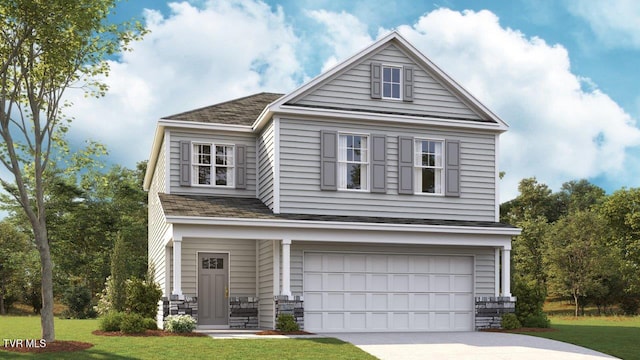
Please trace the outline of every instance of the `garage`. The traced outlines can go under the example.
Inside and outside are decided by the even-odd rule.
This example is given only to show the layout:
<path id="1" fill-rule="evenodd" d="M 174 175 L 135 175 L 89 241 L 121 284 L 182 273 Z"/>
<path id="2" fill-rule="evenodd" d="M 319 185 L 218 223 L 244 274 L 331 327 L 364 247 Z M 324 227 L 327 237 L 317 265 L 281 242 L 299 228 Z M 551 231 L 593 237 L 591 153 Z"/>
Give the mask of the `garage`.
<path id="1" fill-rule="evenodd" d="M 470 256 L 451 256 L 407 254 L 304 252 L 303 279 L 305 310 L 305 330 L 319 332 L 431 331 L 473 331 L 473 278 L 474 257 Z"/>

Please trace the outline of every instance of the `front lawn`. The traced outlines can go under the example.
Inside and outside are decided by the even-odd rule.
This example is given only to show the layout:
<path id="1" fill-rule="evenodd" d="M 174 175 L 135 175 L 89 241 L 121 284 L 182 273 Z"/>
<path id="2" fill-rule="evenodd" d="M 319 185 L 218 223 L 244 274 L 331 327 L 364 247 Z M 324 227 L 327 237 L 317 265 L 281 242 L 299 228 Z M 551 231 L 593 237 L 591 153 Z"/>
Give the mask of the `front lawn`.
<path id="1" fill-rule="evenodd" d="M 0 342 L 0 358 L 7 359 L 40 358 L 47 359 L 192 359 L 213 358 L 236 359 L 258 358 L 265 359 L 292 359 L 296 358 L 315 359 L 376 359 L 355 346 L 336 339 L 329 338 L 295 339 L 246 339 L 216 340 L 206 337 L 109 337 L 92 335 L 92 331 L 98 328 L 98 320 L 64 320 L 56 319 L 56 338 L 62 340 L 70 340 L 93 343 L 94 347 L 84 351 L 67 353 L 23 354 L 4 351 Z M 40 318 L 35 316 L 28 317 L 2 316 L 0 320 L 0 337 L 4 339 L 38 339 L 40 335 Z"/>
<path id="2" fill-rule="evenodd" d="M 627 360 L 640 359 L 640 317 L 619 317 L 615 316 L 607 317 L 588 316 L 579 318 L 562 316 L 551 316 L 551 326 L 559 331 L 547 332 L 528 332 L 524 334 L 557 340 L 578 345 Z"/>

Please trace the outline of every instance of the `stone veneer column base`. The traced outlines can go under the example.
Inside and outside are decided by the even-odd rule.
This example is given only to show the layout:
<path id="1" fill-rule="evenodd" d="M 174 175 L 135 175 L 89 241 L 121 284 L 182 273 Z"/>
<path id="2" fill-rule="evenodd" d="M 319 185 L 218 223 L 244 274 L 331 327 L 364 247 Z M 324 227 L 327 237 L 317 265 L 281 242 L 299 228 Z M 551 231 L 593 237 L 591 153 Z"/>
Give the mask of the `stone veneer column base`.
<path id="1" fill-rule="evenodd" d="M 475 330 L 490 329 L 500 329 L 502 316 L 504 314 L 511 313 L 515 313 L 516 297 L 475 297 Z"/>
<path id="2" fill-rule="evenodd" d="M 258 298 L 254 297 L 231 297 L 229 300 L 229 325 L 231 329 L 258 329 Z"/>
<path id="3" fill-rule="evenodd" d="M 165 297 L 162 298 L 163 304 L 163 320 L 166 320 L 167 317 L 171 315 L 189 315 L 193 317 L 197 323 L 198 317 L 198 302 L 196 297 L 185 296 L 185 298 L 181 300 L 175 295 L 173 295 L 169 298 Z"/>
<path id="4" fill-rule="evenodd" d="M 300 330 L 304 330 L 304 304 L 302 296 L 292 296 L 290 300 L 289 297 L 285 295 L 279 295 L 275 297 L 275 314 L 276 322 L 279 314 L 289 314 L 293 315 L 295 319 L 299 326 Z"/>

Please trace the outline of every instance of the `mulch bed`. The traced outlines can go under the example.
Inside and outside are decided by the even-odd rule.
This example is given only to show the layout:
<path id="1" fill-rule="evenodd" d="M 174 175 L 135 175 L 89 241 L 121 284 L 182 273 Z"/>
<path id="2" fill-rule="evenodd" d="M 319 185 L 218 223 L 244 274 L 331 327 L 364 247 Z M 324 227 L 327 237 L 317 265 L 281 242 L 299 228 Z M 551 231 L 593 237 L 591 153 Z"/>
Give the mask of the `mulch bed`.
<path id="1" fill-rule="evenodd" d="M 483 329 L 480 331 L 487 332 L 504 332 L 508 333 L 529 332 L 552 332 L 557 331 L 557 329 L 551 328 L 534 328 L 522 327 L 524 328 L 512 329 L 514 330 L 496 329 Z"/>
<path id="2" fill-rule="evenodd" d="M 94 346 L 94 344 L 76 341 L 71 341 L 57 340 L 46 344 L 46 347 L 0 347 L 0 349 L 7 351 L 13 352 L 24 353 L 46 353 L 63 352 L 67 352 L 80 351 L 88 349 Z"/>
<path id="3" fill-rule="evenodd" d="M 266 330 L 256 333 L 256 335 L 315 335 L 314 333 L 310 333 L 305 331 L 282 332 L 283 331 L 273 330 Z"/>
<path id="4" fill-rule="evenodd" d="M 205 337 L 209 335 L 194 332 L 188 333 L 174 333 L 161 330 L 147 330 L 143 333 L 130 334 L 126 334 L 119 331 L 109 332 L 98 330 L 92 332 L 93 335 L 102 336 L 121 336 L 144 337 L 163 337 L 172 336 L 195 337 Z"/>

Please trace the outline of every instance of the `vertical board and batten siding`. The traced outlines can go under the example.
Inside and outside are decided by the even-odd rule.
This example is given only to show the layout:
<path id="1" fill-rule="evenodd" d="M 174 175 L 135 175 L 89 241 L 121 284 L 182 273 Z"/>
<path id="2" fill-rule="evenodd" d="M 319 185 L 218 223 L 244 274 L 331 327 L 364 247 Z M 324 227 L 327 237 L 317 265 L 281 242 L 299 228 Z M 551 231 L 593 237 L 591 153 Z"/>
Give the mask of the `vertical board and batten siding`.
<path id="1" fill-rule="evenodd" d="M 160 286 L 163 291 L 163 296 L 169 296 L 165 293 L 167 277 L 171 275 L 166 273 L 165 269 L 167 260 L 166 257 L 165 247 L 163 243 L 165 234 L 169 227 L 165 220 L 163 210 L 157 193 L 164 193 L 166 188 L 166 158 L 165 154 L 166 144 L 164 140 L 159 150 L 158 157 L 148 194 L 148 210 L 149 214 L 148 225 L 149 230 L 148 235 L 148 255 L 149 263 L 155 268 L 155 280 Z"/>
<path id="2" fill-rule="evenodd" d="M 256 147 L 255 136 L 252 134 L 243 134 L 227 132 L 211 132 L 205 131 L 191 132 L 172 130 L 171 133 L 170 166 L 170 192 L 174 194 L 193 194 L 244 197 L 255 197 L 256 175 Z M 180 186 L 180 141 L 207 142 L 218 144 L 245 145 L 246 149 L 247 184 L 246 189 L 239 189 L 222 187 L 206 186 Z"/>
<path id="3" fill-rule="evenodd" d="M 268 207 L 273 210 L 274 184 L 275 155 L 274 138 L 275 125 L 272 120 L 269 125 L 264 128 L 258 139 L 258 179 L 259 189 L 258 198 Z"/>
<path id="4" fill-rule="evenodd" d="M 295 99 L 289 103 L 294 104 L 317 107 L 325 107 L 373 112 L 391 112 L 454 118 L 478 120 L 482 118 L 438 81 L 407 54 L 394 44 L 389 44 L 357 63 L 338 73 L 314 90 Z M 400 100 L 372 99 L 371 94 L 371 62 L 377 62 L 385 65 L 412 66 L 414 71 L 413 84 L 414 94 L 412 103 Z"/>
<path id="5" fill-rule="evenodd" d="M 273 328 L 274 324 L 274 290 L 273 267 L 274 241 L 270 240 L 258 240 L 257 252 L 258 268 L 258 286 L 259 308 L 259 327 L 264 328 Z"/>
<path id="6" fill-rule="evenodd" d="M 416 255 L 470 255 L 475 257 L 474 275 L 475 279 L 475 296 L 495 296 L 495 257 L 493 248 L 455 247 L 424 246 L 414 245 L 390 245 L 374 244 L 334 243 L 297 242 L 293 240 L 291 248 L 291 290 L 293 295 L 303 295 L 303 260 L 305 251 L 322 252 L 355 253 L 405 254 Z"/>
<path id="7" fill-rule="evenodd" d="M 483 221 L 495 221 L 495 134 L 460 130 L 435 130 L 426 126 L 408 125 L 387 125 L 371 122 L 362 122 L 358 124 L 324 120 L 320 121 L 283 118 L 280 122 L 281 141 L 280 152 L 280 213 L 320 214 L 331 215 L 399 217 Z M 386 194 L 357 191 L 321 191 L 320 186 L 320 132 L 323 130 L 387 135 L 387 189 Z M 414 194 L 398 194 L 398 136 L 405 136 L 455 140 L 460 140 L 460 197 Z"/>
<path id="8" fill-rule="evenodd" d="M 184 238 L 182 244 L 182 290 L 185 295 L 197 296 L 197 252 L 225 253 L 229 252 L 229 296 L 256 296 L 256 249 L 255 240 L 235 239 Z"/>

